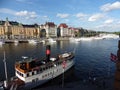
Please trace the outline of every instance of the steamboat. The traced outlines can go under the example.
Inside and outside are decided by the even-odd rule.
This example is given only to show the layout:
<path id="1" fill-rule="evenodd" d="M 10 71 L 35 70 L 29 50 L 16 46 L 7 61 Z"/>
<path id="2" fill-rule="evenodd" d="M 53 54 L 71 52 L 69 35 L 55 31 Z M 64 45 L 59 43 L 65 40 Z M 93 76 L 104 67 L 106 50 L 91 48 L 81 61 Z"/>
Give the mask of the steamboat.
<path id="1" fill-rule="evenodd" d="M 51 50 L 50 45 L 47 45 L 46 48 L 46 55 L 45 59 L 40 60 L 31 58 L 24 57 L 23 60 L 19 61 L 15 63 L 15 77 L 10 80 L 5 80 L 3 84 L 2 84 L 4 89 L 13 90 L 14 88 L 14 90 L 18 89 L 16 90 L 25 89 L 32 89 L 47 82 L 48 81 L 62 74 L 68 70 L 73 66 L 74 66 L 74 52 L 66 52 L 62 54 L 60 54 L 55 57 L 51 57 Z"/>

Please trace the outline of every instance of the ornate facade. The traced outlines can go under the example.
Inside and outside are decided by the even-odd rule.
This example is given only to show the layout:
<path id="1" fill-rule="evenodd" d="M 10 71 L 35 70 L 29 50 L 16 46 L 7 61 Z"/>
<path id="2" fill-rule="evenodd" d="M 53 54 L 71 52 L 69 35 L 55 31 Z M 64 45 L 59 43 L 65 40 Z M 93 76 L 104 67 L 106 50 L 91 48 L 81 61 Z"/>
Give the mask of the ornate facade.
<path id="1" fill-rule="evenodd" d="M 40 32 L 45 35 L 41 35 L 44 37 L 48 37 L 46 38 L 53 37 L 57 37 L 57 25 L 56 25 L 52 22 L 46 22 L 44 25 L 40 25 Z"/>
<path id="2" fill-rule="evenodd" d="M 40 34 L 40 30 L 38 25 L 37 24 L 31 25 L 27 25 L 21 24 L 17 22 L 12 21 L 8 21 L 8 19 L 5 20 L 7 21 L 0 21 L 0 38 L 3 39 L 24 39 L 35 38 L 39 38 Z"/>
<path id="3" fill-rule="evenodd" d="M 38 24 L 28 25 L 22 24 L 15 21 L 8 21 L 8 18 L 6 18 L 6 21 L 0 21 L 0 39 L 31 39 L 44 37 L 46 38 L 47 36 L 47 38 L 51 37 L 55 37 L 59 36 L 64 37 L 73 36 L 74 34 L 74 29 L 70 28 L 68 28 L 68 26 L 64 23 L 60 24 L 57 28 L 57 24 L 56 26 L 53 22 L 47 22 L 43 25 L 36 25 Z"/>

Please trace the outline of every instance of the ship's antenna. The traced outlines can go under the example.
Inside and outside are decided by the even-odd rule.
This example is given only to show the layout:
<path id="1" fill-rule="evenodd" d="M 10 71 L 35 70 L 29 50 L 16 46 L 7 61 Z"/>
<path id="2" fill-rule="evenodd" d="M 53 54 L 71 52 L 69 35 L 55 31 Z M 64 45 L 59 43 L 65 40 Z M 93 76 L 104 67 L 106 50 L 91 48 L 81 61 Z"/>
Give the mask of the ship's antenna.
<path id="1" fill-rule="evenodd" d="M 6 84 L 5 87 L 7 87 L 7 83 L 8 79 L 7 70 L 6 57 L 5 50 L 4 53 L 4 59 L 3 59 L 5 71 L 6 80 Z"/>
<path id="2" fill-rule="evenodd" d="M 73 51 L 74 54 L 76 50 L 76 46 Z"/>
<path id="3" fill-rule="evenodd" d="M 77 46 L 76 44 L 73 50 L 73 53 L 77 52 L 76 51 Z"/>

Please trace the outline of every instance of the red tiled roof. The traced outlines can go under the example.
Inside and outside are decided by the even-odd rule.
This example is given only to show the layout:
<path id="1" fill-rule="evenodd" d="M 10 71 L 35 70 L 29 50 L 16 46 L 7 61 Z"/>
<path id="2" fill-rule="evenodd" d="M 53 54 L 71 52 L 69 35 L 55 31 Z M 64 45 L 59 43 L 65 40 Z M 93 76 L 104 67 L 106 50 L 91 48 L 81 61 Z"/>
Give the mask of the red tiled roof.
<path id="1" fill-rule="evenodd" d="M 68 28 L 68 25 L 64 24 L 66 23 L 61 23 L 59 26 L 59 27 Z"/>
<path id="2" fill-rule="evenodd" d="M 54 22 L 46 22 L 45 26 L 46 25 L 48 25 L 50 27 L 55 27 L 55 26 Z"/>
<path id="3" fill-rule="evenodd" d="M 69 27 L 69 29 L 75 30 L 77 29 L 73 27 Z"/>

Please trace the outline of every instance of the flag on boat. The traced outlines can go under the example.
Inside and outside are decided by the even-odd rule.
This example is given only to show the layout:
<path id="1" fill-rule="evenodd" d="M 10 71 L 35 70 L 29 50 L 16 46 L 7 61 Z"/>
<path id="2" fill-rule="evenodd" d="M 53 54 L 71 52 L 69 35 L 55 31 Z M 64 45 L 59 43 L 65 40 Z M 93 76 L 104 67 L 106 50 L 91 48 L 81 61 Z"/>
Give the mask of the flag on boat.
<path id="1" fill-rule="evenodd" d="M 66 61 L 63 61 L 62 65 L 63 69 L 66 68 Z"/>
<path id="2" fill-rule="evenodd" d="M 116 62 L 118 59 L 116 55 L 112 53 L 111 53 L 110 57 L 111 61 Z"/>

